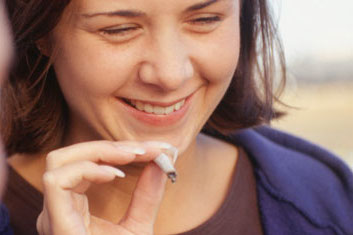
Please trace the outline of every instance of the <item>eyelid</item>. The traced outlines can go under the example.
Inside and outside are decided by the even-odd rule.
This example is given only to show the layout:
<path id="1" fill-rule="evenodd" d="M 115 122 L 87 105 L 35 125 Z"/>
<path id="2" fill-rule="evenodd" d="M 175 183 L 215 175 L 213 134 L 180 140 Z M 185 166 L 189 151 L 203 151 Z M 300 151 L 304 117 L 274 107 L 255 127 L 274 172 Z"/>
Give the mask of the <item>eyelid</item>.
<path id="1" fill-rule="evenodd" d="M 187 29 L 191 32 L 203 34 L 206 34 L 212 32 L 219 27 L 222 21 L 224 20 L 224 16 L 220 14 L 214 13 L 199 13 L 188 17 L 188 18 L 185 23 L 186 29 Z"/>
<path id="2" fill-rule="evenodd" d="M 219 21 L 223 19 L 223 15 L 216 13 L 197 13 L 199 14 L 195 14 L 188 17 L 187 21 L 190 22 L 194 21 L 194 22 L 198 20 L 199 19 L 212 19 L 209 21 Z"/>
<path id="3" fill-rule="evenodd" d="M 117 30 L 122 30 L 122 31 L 130 29 L 138 29 L 139 27 L 138 25 L 134 24 L 123 24 L 119 25 L 107 27 L 104 28 L 99 30 L 99 31 L 104 32 L 112 31 Z"/>
<path id="4" fill-rule="evenodd" d="M 142 28 L 137 24 L 122 24 L 120 25 L 112 26 L 103 28 L 98 30 L 101 35 L 106 38 L 106 40 L 119 43 L 120 42 L 126 42 L 136 37 L 142 32 L 141 30 Z"/>
<path id="5" fill-rule="evenodd" d="M 205 16 L 199 16 L 191 19 L 190 22 L 195 23 L 195 22 L 198 23 L 211 23 L 221 21 L 221 17 L 217 15 L 207 15 Z"/>

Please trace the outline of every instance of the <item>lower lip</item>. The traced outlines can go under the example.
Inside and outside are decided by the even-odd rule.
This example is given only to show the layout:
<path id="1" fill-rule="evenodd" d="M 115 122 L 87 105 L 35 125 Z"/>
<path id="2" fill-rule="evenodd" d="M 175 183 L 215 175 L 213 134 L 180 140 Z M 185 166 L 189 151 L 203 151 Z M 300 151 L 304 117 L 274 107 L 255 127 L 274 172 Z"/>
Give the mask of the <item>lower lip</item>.
<path id="1" fill-rule="evenodd" d="M 151 113 L 147 113 L 139 110 L 129 105 L 119 98 L 118 97 L 118 101 L 122 104 L 123 104 L 124 109 L 132 116 L 136 119 L 150 125 L 157 126 L 162 126 L 171 125 L 176 123 L 184 117 L 187 111 L 190 106 L 192 95 L 185 99 L 185 103 L 184 104 L 180 109 L 169 114 L 163 115 L 158 115 Z"/>

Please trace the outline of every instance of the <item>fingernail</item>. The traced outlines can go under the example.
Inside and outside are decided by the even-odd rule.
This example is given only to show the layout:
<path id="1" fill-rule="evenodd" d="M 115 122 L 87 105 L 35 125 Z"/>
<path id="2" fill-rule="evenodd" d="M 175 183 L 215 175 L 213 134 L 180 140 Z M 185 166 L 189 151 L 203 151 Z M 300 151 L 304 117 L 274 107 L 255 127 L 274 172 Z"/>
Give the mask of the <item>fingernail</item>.
<path id="1" fill-rule="evenodd" d="M 100 166 L 102 169 L 111 173 L 118 177 L 123 178 L 125 177 L 125 173 L 119 169 L 109 166 L 105 165 L 100 165 Z"/>
<path id="2" fill-rule="evenodd" d="M 170 144 L 165 142 L 155 141 L 147 141 L 143 143 L 147 144 L 149 146 L 162 149 L 169 149 L 174 147 Z"/>
<path id="3" fill-rule="evenodd" d="M 138 155 L 142 155 L 146 153 L 146 150 L 140 147 L 129 146 L 119 145 L 118 144 L 117 148 L 125 152 L 134 154 Z"/>
<path id="4" fill-rule="evenodd" d="M 178 149 L 172 145 L 168 143 L 157 141 L 147 141 L 143 143 L 147 144 L 149 146 L 161 149 L 162 150 L 166 150 L 168 155 L 169 153 L 173 158 L 173 163 L 175 163 L 178 157 Z"/>

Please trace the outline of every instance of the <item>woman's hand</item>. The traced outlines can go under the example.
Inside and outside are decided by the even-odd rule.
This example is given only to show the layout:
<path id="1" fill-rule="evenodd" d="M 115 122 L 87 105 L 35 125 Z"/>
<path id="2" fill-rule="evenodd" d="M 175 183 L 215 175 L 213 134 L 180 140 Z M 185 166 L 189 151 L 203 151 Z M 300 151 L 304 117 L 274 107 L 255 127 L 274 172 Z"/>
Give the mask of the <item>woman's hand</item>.
<path id="1" fill-rule="evenodd" d="M 108 165 L 120 165 L 129 163 L 135 161 L 143 161 L 148 162 L 154 159 L 159 154 L 158 150 L 149 148 L 143 149 L 139 148 L 139 144 L 135 142 L 121 142 L 95 141 L 93 142 L 81 143 L 53 151 L 47 155 L 47 170 L 43 177 L 44 191 L 44 203 L 43 210 L 37 220 L 37 229 L 40 235 L 58 234 L 62 235 L 105 234 L 153 234 L 153 226 L 164 191 L 166 179 L 165 174 L 154 163 L 150 162 L 143 171 L 139 179 L 131 200 L 127 213 L 119 224 L 114 224 L 91 215 L 89 211 L 88 203 L 88 199 L 85 194 L 91 183 L 103 183 L 111 181 L 117 176 L 123 176 L 122 172 Z"/>

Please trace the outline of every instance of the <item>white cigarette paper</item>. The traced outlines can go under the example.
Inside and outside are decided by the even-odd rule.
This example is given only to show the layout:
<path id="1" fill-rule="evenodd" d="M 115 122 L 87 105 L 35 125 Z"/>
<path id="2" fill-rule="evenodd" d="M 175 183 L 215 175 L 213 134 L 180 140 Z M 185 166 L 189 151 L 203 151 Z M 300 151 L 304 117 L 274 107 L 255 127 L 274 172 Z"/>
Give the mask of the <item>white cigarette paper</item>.
<path id="1" fill-rule="evenodd" d="M 168 178 L 170 178 L 173 184 L 174 182 L 175 184 L 176 178 L 177 176 L 176 171 L 171 160 L 165 153 L 161 153 L 155 160 L 154 158 L 154 162 L 167 174 Z M 173 159 L 175 155 L 173 153 Z"/>

